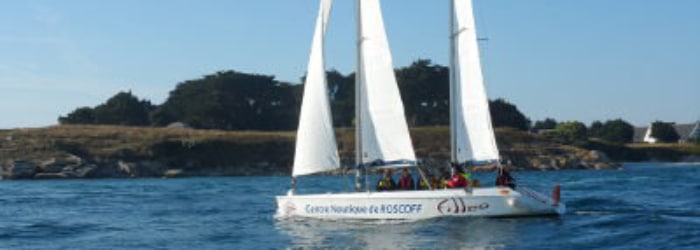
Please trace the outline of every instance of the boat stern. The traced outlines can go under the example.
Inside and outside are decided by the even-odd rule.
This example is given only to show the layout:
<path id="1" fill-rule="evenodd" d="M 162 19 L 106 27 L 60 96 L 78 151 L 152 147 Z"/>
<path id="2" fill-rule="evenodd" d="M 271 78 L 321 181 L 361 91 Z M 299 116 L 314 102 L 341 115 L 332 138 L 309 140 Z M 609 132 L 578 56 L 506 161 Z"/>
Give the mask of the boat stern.
<path id="1" fill-rule="evenodd" d="M 554 215 L 562 215 L 566 213 L 566 205 L 560 201 L 559 192 L 559 187 L 558 185 L 554 187 L 552 198 L 526 187 L 518 187 L 516 192 L 520 194 L 520 196 L 511 201 L 510 199 L 508 204 L 528 211 L 533 214 Z"/>

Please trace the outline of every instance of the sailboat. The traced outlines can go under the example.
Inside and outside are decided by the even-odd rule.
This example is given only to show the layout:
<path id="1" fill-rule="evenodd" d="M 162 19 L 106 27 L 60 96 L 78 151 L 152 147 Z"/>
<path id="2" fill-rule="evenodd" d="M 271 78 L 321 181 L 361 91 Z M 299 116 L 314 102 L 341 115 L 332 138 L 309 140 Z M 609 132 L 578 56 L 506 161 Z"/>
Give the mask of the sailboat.
<path id="1" fill-rule="evenodd" d="M 546 215 L 557 215 L 565 213 L 565 205 L 557 200 L 524 187 L 514 189 L 506 186 L 441 189 L 431 186 L 429 190 L 378 192 L 371 191 L 366 176 L 363 190 L 362 172 L 386 168 L 416 168 L 421 176 L 425 177 L 417 164 L 406 121 L 403 106 L 394 75 L 390 51 L 384 27 L 379 0 L 356 0 L 358 41 L 356 79 L 356 188 L 354 192 L 320 194 L 295 194 L 295 177 L 332 171 L 340 168 L 328 101 L 324 67 L 323 42 L 332 0 L 322 0 L 314 33 L 303 97 L 292 176 L 293 180 L 292 188 L 284 195 L 276 197 L 278 218 L 301 217 L 324 219 L 391 219 L 412 220 L 451 216 L 485 216 L 490 217 Z M 451 130 L 452 162 L 462 164 L 486 161 L 498 161 L 499 155 L 489 115 L 487 98 L 482 79 L 471 0 L 451 0 L 451 85 Z"/>

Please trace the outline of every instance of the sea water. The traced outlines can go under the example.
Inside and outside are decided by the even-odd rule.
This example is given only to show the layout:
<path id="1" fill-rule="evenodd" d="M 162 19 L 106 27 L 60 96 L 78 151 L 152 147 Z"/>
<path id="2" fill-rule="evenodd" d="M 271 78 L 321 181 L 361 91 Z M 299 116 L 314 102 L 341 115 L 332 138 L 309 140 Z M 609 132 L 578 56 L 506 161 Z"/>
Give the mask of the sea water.
<path id="1" fill-rule="evenodd" d="M 600 171 L 578 170 L 543 172 L 518 172 L 514 174 L 520 184 L 549 193 L 553 184 L 561 184 L 563 201 L 568 205 L 568 213 L 561 217 L 502 218 L 443 218 L 409 222 L 389 221 L 322 221 L 310 219 L 276 220 L 273 216 L 276 208 L 274 196 L 284 194 L 289 185 L 289 177 L 232 177 L 169 179 L 54 180 L 50 181 L 0 181 L 0 249 L 236 249 L 321 248 L 363 248 L 384 249 L 407 248 L 566 249 L 629 249 L 699 249 L 700 238 L 700 165 L 646 164 L 624 164 L 625 169 Z M 300 192 L 314 192 L 341 191 L 350 187 L 349 178 L 316 176 L 299 180 Z M 475 175 L 485 184 L 493 183 L 494 174 L 480 173 Z"/>

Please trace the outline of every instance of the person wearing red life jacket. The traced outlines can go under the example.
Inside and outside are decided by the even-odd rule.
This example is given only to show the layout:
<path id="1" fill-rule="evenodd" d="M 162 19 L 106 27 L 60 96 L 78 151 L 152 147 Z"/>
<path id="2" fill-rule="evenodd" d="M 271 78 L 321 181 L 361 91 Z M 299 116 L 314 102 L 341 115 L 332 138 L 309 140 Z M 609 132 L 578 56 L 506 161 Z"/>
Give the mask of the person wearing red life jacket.
<path id="1" fill-rule="evenodd" d="M 496 185 L 499 186 L 507 186 L 513 189 L 516 187 L 515 180 L 506 169 L 502 168 L 500 168 L 496 179 Z"/>
<path id="2" fill-rule="evenodd" d="M 402 171 L 401 177 L 400 177 L 398 185 L 398 189 L 403 190 L 413 190 L 414 188 L 414 181 L 412 176 L 408 169 L 404 168 Z"/>
<path id="3" fill-rule="evenodd" d="M 468 185 L 468 176 L 465 172 L 460 166 L 456 164 L 452 166 L 453 170 L 454 173 L 452 177 L 446 184 L 447 188 L 460 188 L 467 187 Z"/>

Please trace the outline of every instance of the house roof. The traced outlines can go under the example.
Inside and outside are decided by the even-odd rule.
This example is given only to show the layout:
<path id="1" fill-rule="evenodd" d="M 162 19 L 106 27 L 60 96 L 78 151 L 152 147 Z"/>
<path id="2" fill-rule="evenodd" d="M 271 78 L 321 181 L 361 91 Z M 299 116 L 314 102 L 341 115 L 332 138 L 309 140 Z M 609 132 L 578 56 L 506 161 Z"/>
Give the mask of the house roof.
<path id="1" fill-rule="evenodd" d="M 674 127 L 679 135 L 680 136 L 680 140 L 684 141 L 689 139 L 689 137 L 694 128 L 695 128 L 696 124 L 675 124 Z"/>
<path id="2" fill-rule="evenodd" d="M 636 143 L 639 142 L 643 142 L 645 135 L 646 132 L 648 128 L 648 126 L 644 127 L 635 127 L 634 130 L 633 140 L 632 141 Z"/>
<path id="3" fill-rule="evenodd" d="M 679 124 L 673 124 L 673 126 L 680 138 L 679 141 L 685 141 L 695 136 L 700 136 L 700 121 L 695 123 Z M 649 128 L 649 125 L 644 127 L 635 127 L 634 130 L 633 142 L 643 142 L 646 132 Z"/>
<path id="4" fill-rule="evenodd" d="M 692 131 L 690 132 L 689 137 L 689 138 L 693 139 L 700 138 L 700 121 L 698 121 Z"/>

